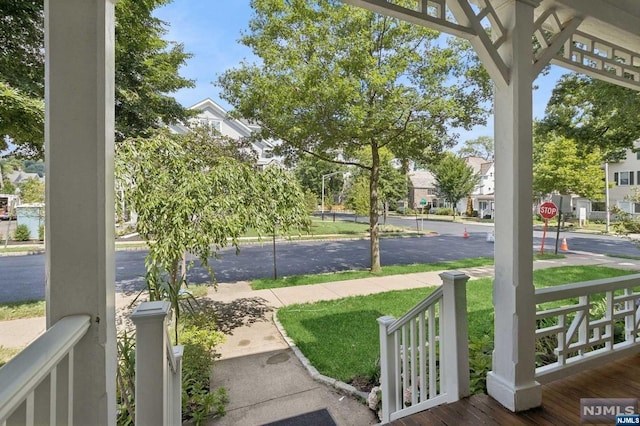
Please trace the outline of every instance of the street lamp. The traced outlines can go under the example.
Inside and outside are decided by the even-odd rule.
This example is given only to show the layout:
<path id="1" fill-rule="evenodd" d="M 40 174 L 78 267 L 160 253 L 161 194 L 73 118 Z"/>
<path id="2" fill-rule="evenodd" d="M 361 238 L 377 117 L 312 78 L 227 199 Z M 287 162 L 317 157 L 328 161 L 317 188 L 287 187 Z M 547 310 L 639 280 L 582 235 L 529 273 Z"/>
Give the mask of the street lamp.
<path id="1" fill-rule="evenodd" d="M 342 172 L 336 172 L 331 173 L 323 175 L 322 176 L 322 181 L 321 208 L 321 217 L 323 221 L 324 219 L 324 207 L 325 187 L 325 178 L 328 177 L 335 175 Z"/>

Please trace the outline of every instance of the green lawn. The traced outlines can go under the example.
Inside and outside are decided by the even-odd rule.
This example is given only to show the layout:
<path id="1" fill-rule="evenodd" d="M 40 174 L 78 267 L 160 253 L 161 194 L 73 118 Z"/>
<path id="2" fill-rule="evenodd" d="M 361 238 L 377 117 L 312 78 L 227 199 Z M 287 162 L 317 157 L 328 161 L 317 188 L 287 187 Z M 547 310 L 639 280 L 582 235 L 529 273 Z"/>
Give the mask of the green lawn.
<path id="1" fill-rule="evenodd" d="M 320 274 L 283 277 L 275 280 L 270 278 L 257 279 L 249 282 L 253 290 L 316 284 L 373 277 L 374 276 L 385 276 L 444 270 L 450 270 L 493 265 L 494 261 L 492 258 L 482 257 L 477 258 L 472 258 L 428 264 L 394 265 L 384 266 L 382 272 L 374 274 L 367 270 L 358 270 Z M 535 254 L 533 260 L 543 260 L 564 258 L 564 255 L 544 254 L 543 255 Z"/>
<path id="2" fill-rule="evenodd" d="M 36 317 L 45 315 L 45 300 L 40 301 L 30 301 L 0 304 L 0 321 L 4 321 L 18 319 Z"/>
<path id="3" fill-rule="evenodd" d="M 365 278 L 369 278 L 375 276 L 383 276 L 407 274 L 411 273 L 458 269 L 482 266 L 493 265 L 494 262 L 492 258 L 480 257 L 454 261 L 426 264 L 398 265 L 384 266 L 382 272 L 374 274 L 367 270 L 350 271 L 329 273 L 325 274 L 303 275 L 279 278 L 275 280 L 267 278 L 252 280 L 250 284 L 253 290 L 325 283 Z"/>
<path id="4" fill-rule="evenodd" d="M 6 348 L 2 346 L 0 346 L 0 367 L 1 367 L 14 357 L 18 353 L 23 349 L 21 348 Z"/>
<path id="5" fill-rule="evenodd" d="M 347 221 L 337 220 L 334 222 L 331 217 L 325 215 L 325 219 L 323 222 L 320 218 L 314 217 L 311 218 L 311 227 L 308 233 L 305 231 L 300 230 L 300 235 L 304 236 L 309 235 L 353 235 L 361 235 L 367 233 L 368 229 L 368 225 L 363 223 L 356 223 L 352 221 Z M 245 237 L 260 237 L 266 238 L 270 235 L 259 235 L 258 232 L 252 229 L 245 234 Z M 294 237 L 298 235 L 294 232 L 291 236 Z"/>
<path id="6" fill-rule="evenodd" d="M 379 343 L 377 318 L 384 315 L 399 317 L 432 292 L 434 288 L 423 288 L 410 290 L 389 292 L 365 296 L 351 297 L 334 301 L 326 301 L 310 304 L 292 305 L 278 310 L 278 317 L 291 338 L 320 373 L 347 382 L 356 377 L 374 377 L 377 369 L 376 362 L 379 357 Z M 493 328 L 492 278 L 469 281 L 467 285 L 467 299 L 470 347 L 484 346 L 485 354 L 490 353 Z M 536 286 L 542 287 L 629 274 L 636 272 L 605 267 L 593 266 L 574 267 L 570 266 L 534 271 L 534 282 Z M 488 362 L 486 358 L 478 362 Z M 472 363 L 475 354 L 471 353 Z"/>

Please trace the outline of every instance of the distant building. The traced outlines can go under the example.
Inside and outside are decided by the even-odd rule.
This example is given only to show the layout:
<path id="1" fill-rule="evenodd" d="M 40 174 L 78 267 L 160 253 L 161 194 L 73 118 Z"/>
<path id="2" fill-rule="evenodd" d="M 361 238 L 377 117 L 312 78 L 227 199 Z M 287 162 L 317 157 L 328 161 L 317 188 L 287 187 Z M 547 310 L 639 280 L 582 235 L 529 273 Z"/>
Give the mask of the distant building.
<path id="1" fill-rule="evenodd" d="M 198 110 L 199 112 L 197 116 L 191 119 L 191 123 L 208 127 L 224 136 L 232 138 L 236 140 L 248 137 L 253 133 L 261 128 L 258 125 L 252 124 L 245 120 L 241 120 L 230 118 L 227 113 L 222 107 L 212 100 L 207 98 L 188 108 L 191 110 Z M 282 165 L 282 158 L 274 155 L 273 150 L 277 143 L 276 141 L 266 140 L 252 142 L 252 148 L 256 153 L 258 158 L 257 163 L 259 167 L 266 167 L 272 165 Z M 180 124 L 167 126 L 173 133 L 184 134 L 190 130 L 187 126 Z"/>
<path id="2" fill-rule="evenodd" d="M 40 177 L 37 173 L 28 173 L 20 170 L 18 171 L 14 171 L 9 173 L 5 176 L 12 184 L 17 185 L 31 179 L 43 180 L 45 179 Z"/>
<path id="3" fill-rule="evenodd" d="M 625 212 L 636 216 L 640 216 L 640 203 L 636 203 L 632 199 L 640 189 L 640 139 L 634 143 L 634 149 L 627 149 L 624 158 L 617 162 L 610 162 L 608 166 L 608 181 L 610 185 L 609 196 L 609 207 L 616 207 Z M 606 203 L 604 199 L 600 200 L 590 200 L 579 197 L 574 197 L 572 201 L 575 212 L 577 215 L 582 207 L 586 210 L 587 218 L 592 219 L 603 219 L 606 214 Z"/>
<path id="4" fill-rule="evenodd" d="M 418 171 L 409 172 L 409 193 L 408 195 L 409 207 L 414 209 L 423 207 L 429 209 L 440 205 L 436 195 L 435 178 L 431 172 L 426 170 L 422 170 Z"/>
<path id="5" fill-rule="evenodd" d="M 473 211 L 477 212 L 478 217 L 483 218 L 492 219 L 495 211 L 495 179 L 494 175 L 495 171 L 495 164 L 483 158 L 474 156 L 463 157 L 467 165 L 471 167 L 480 178 L 479 182 L 470 195 L 472 202 L 472 207 Z M 457 210 L 463 214 L 466 212 L 468 199 L 464 198 L 459 201 L 456 206 Z"/>

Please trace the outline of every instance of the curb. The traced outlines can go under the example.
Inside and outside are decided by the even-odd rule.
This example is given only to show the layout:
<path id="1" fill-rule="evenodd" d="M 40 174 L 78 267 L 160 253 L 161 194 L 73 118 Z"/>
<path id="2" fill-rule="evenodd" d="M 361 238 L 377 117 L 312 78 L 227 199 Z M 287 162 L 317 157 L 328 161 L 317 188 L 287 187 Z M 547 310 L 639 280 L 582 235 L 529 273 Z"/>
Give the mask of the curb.
<path id="1" fill-rule="evenodd" d="M 44 254 L 45 252 L 44 248 L 42 249 L 36 249 L 21 251 L 12 252 L 0 253 L 0 257 L 19 256 L 24 256 L 33 255 Z"/>
<path id="2" fill-rule="evenodd" d="M 365 240 L 369 239 L 369 235 L 357 236 L 353 236 L 341 238 L 338 235 L 321 238 L 296 239 L 280 238 L 276 240 L 279 243 L 283 243 L 287 244 L 291 243 L 318 242 L 329 241 L 327 242 L 344 241 Z M 399 234 L 389 235 L 379 234 L 380 239 L 393 238 L 420 238 L 438 235 L 436 232 L 422 232 L 420 233 L 410 232 L 405 235 Z M 18 256 L 44 254 L 45 248 L 38 248 L 21 251 L 9 252 L 0 252 L 0 257 L 7 256 Z M 148 250 L 147 246 L 128 246 L 126 243 L 115 247 L 115 251 L 139 251 Z M 271 240 L 265 239 L 261 240 L 240 241 L 239 246 L 245 246 L 271 244 Z"/>
<path id="3" fill-rule="evenodd" d="M 277 311 L 275 311 L 272 318 L 275 325 L 281 335 L 313 379 L 319 382 L 330 386 L 338 390 L 366 401 L 369 393 L 359 391 L 354 387 L 348 384 L 333 378 L 320 374 L 317 370 L 304 355 L 292 340 L 288 336 L 286 332 L 277 317 Z"/>

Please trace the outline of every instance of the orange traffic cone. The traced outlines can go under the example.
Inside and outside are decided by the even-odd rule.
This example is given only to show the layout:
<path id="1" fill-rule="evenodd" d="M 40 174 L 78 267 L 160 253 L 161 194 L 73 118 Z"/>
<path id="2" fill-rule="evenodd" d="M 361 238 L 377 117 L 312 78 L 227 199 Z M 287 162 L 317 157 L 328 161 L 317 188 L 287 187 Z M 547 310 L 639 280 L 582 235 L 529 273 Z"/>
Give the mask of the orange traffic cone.
<path id="1" fill-rule="evenodd" d="M 561 243 L 560 249 L 564 251 L 568 251 L 569 249 L 567 243 L 566 237 L 564 237 Z"/>
<path id="2" fill-rule="evenodd" d="M 468 237 L 469 239 L 469 235 L 466 229 L 466 226 L 463 234 L 463 238 L 467 239 Z"/>

